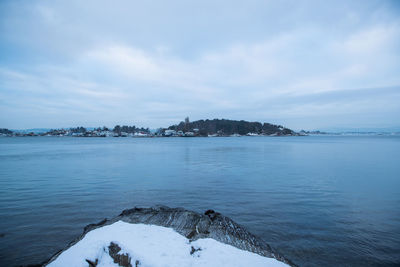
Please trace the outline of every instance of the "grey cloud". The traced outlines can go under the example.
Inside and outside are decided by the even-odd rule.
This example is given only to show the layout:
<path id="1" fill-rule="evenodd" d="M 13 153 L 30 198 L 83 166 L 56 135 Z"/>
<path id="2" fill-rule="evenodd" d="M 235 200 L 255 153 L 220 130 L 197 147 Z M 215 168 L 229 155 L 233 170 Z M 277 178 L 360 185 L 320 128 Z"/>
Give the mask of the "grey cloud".
<path id="1" fill-rule="evenodd" d="M 399 111 L 400 57 L 400 20 L 396 1 L 372 1 L 337 1 L 330 3 L 319 1 L 245 1 L 204 1 L 196 3 L 184 1 L 123 1 L 116 3 L 109 1 L 50 1 L 46 2 L 4 1 L 0 2 L 0 112 L 7 115 L 0 118 L 0 126 L 14 128 L 37 127 L 61 127 L 71 125 L 112 125 L 118 123 L 139 124 L 152 127 L 165 126 L 188 115 L 194 119 L 223 117 L 227 118 L 269 121 L 297 128 L 317 128 L 329 122 L 331 125 L 372 123 L 398 126 L 400 122 L 395 114 Z"/>

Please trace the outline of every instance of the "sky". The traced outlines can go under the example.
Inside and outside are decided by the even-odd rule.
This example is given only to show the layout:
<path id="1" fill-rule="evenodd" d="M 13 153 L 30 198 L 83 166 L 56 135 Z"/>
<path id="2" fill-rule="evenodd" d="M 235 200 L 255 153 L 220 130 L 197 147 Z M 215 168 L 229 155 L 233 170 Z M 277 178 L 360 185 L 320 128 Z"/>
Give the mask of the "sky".
<path id="1" fill-rule="evenodd" d="M 60 127 L 132 125 L 154 128 L 177 124 L 187 116 L 192 120 L 222 118 L 276 123 L 294 129 L 381 128 L 400 127 L 400 1 L 274 1 L 264 0 L 233 1 L 207 1 L 113 1 L 45 0 L 41 1 L 1 0 L 0 6 L 0 128 L 20 129 L 29 128 L 56 128 Z"/>

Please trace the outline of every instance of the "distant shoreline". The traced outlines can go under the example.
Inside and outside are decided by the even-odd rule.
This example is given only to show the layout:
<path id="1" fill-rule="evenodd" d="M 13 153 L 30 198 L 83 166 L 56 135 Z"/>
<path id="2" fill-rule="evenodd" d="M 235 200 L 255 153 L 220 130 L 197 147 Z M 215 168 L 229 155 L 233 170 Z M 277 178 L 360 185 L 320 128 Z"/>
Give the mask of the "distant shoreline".
<path id="1" fill-rule="evenodd" d="M 261 135 L 263 134 L 255 135 L 241 135 L 237 134 L 229 135 L 224 135 L 194 136 L 173 136 L 155 135 L 137 136 L 133 135 L 123 136 L 113 136 L 91 135 L 74 135 L 76 136 L 70 135 L 51 135 L 45 134 L 47 135 L 39 134 L 31 134 L 29 133 L 25 134 L 18 133 L 20 134 L 6 135 L 1 135 L 0 133 L 0 137 L 60 137 L 83 138 L 140 138 L 195 138 L 206 138 L 229 137 L 279 137 L 302 136 L 310 136 L 308 135 L 304 135 L 300 134 L 292 135 L 291 134 L 285 135 L 273 135 L 275 134 L 267 135 Z"/>
<path id="2" fill-rule="evenodd" d="M 301 130 L 297 132 L 281 125 L 277 125 L 269 123 L 253 122 L 241 120 L 235 120 L 219 119 L 190 121 L 188 117 L 179 123 L 165 128 L 160 128 L 151 130 L 148 128 L 123 125 L 117 125 L 111 128 L 105 126 L 94 128 L 93 127 L 87 128 L 81 126 L 73 128 L 49 129 L 40 128 L 24 130 L 11 130 L 4 128 L 0 128 L 0 136 L 12 137 L 39 136 L 57 136 L 61 137 L 65 136 L 80 137 L 133 137 L 137 138 L 166 137 L 230 137 L 253 136 L 297 136 L 320 135 L 334 135 L 338 136 L 343 135 L 347 136 L 372 135 L 400 135 L 398 131 L 389 132 L 383 131 L 347 131 L 327 132 L 316 130 L 311 131 Z"/>
<path id="3" fill-rule="evenodd" d="M 393 133 L 335 133 L 313 134 L 308 134 L 286 135 L 235 135 L 203 136 L 160 136 L 156 135 L 140 136 L 81 136 L 59 135 L 50 135 L 30 134 L 26 134 L 8 135 L 0 134 L 0 137 L 7 138 L 36 137 L 52 137 L 75 138 L 128 138 L 141 139 L 146 138 L 144 139 L 153 138 L 218 138 L 241 137 L 294 137 L 323 136 L 336 136 L 340 137 L 341 136 L 345 137 L 354 136 L 400 136 L 400 133 L 397 132 Z"/>
<path id="4" fill-rule="evenodd" d="M 281 125 L 277 125 L 269 123 L 252 122 L 241 120 L 213 119 L 199 120 L 191 122 L 187 116 L 183 121 L 178 124 L 172 125 L 166 128 L 159 128 L 153 131 L 147 128 L 123 125 L 124 126 L 117 125 L 112 129 L 105 126 L 101 127 L 93 128 L 78 127 L 65 129 L 57 129 L 45 130 L 42 132 L 37 132 L 31 131 L 27 132 L 21 131 L 13 131 L 4 128 L 0 130 L 0 135 L 11 136 L 63 136 L 86 137 L 174 137 L 211 137 L 242 136 L 290 136 L 307 135 L 304 131 L 298 133 Z"/>

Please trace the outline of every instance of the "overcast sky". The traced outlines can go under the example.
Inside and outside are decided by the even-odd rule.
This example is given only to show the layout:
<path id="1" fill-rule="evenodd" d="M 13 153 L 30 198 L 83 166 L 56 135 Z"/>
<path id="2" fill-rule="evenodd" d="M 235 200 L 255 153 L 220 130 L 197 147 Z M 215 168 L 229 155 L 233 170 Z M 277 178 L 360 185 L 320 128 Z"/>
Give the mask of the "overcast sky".
<path id="1" fill-rule="evenodd" d="M 188 115 L 191 120 L 222 118 L 278 123 L 294 129 L 322 129 L 343 127 L 360 128 L 400 126 L 400 1 L 248 1 L 185 1 L 56 1 L 3 1 L 0 6 L 0 126 L 13 129 L 45 127 L 95 126 L 125 124 L 154 128 L 178 123 Z"/>

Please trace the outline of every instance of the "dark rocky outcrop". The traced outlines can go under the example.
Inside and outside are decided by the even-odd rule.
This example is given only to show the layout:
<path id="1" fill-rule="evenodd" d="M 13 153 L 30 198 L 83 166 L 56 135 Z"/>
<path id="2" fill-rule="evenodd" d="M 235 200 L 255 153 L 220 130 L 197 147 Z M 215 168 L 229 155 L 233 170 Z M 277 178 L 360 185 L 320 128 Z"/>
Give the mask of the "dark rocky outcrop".
<path id="1" fill-rule="evenodd" d="M 110 244 L 108 247 L 108 253 L 113 260 L 114 263 L 118 264 L 118 266 L 125 267 L 133 267 L 132 263 L 132 259 L 130 255 L 126 253 L 120 253 L 121 249 L 121 247 L 117 244 L 113 242 L 110 242 Z M 97 266 L 99 262 L 97 258 L 93 261 L 89 259 L 86 259 L 86 261 L 89 265 L 89 267 L 97 267 Z M 135 263 L 135 267 L 141 266 L 140 265 L 140 261 L 136 259 Z M 106 251 L 105 247 L 104 249 L 103 247 L 104 251 Z"/>
<path id="2" fill-rule="evenodd" d="M 109 220 L 105 219 L 97 224 L 90 224 L 84 228 L 84 233 L 77 239 L 70 243 L 68 247 L 54 255 L 48 262 L 49 263 L 56 259 L 62 252 L 75 244 L 83 238 L 87 232 L 106 225 L 109 225 L 120 220 L 129 223 L 138 224 L 136 223 L 150 224 L 172 228 L 179 233 L 185 236 L 192 241 L 202 238 L 211 238 L 223 243 L 231 245 L 240 249 L 249 251 L 266 257 L 270 257 L 286 263 L 292 266 L 296 265 L 271 248 L 266 242 L 250 233 L 243 227 L 239 225 L 229 218 L 218 213 L 212 210 L 208 210 L 203 214 L 201 214 L 181 208 L 171 208 L 164 206 L 157 206 L 149 208 L 136 208 L 125 210 L 118 216 Z M 113 250 L 119 250 L 111 243 L 109 249 L 110 256 L 115 259 L 111 254 Z M 192 248 L 194 254 L 196 249 Z M 116 255 L 122 256 L 116 252 Z"/>
<path id="3" fill-rule="evenodd" d="M 201 248 L 196 248 L 192 246 L 191 245 L 191 249 L 190 254 L 192 255 L 196 253 L 197 251 L 201 251 Z"/>
<path id="4" fill-rule="evenodd" d="M 115 264 L 116 262 L 119 266 L 126 267 L 132 267 L 130 255 L 126 254 L 119 254 L 119 253 L 121 250 L 121 248 L 116 244 L 112 242 L 111 242 L 108 248 L 109 249 L 109 253 Z"/>

